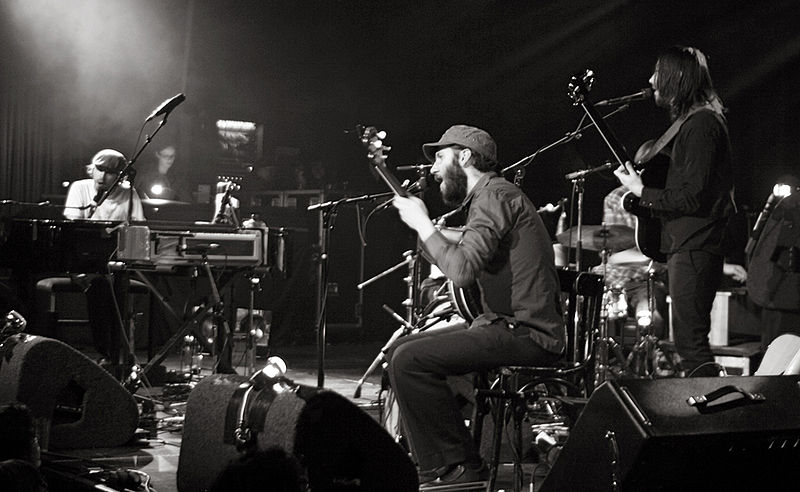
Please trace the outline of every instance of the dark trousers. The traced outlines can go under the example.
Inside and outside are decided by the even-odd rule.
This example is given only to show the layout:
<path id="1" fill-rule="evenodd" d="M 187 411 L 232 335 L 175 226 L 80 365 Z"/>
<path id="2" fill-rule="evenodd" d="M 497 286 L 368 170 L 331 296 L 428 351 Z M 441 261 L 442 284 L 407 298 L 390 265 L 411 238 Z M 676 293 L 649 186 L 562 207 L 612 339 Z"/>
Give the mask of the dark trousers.
<path id="1" fill-rule="evenodd" d="M 519 327 L 512 331 L 504 321 L 497 321 L 491 324 L 471 327 L 467 330 L 428 331 L 399 339 L 389 350 L 388 374 L 400 408 L 400 414 L 411 450 L 421 470 L 431 470 L 447 465 L 465 462 L 478 462 L 479 455 L 465 425 L 458 402 L 447 383 L 446 377 L 490 370 L 503 365 L 547 365 L 558 359 L 558 355 L 543 350 L 529 337 L 527 328 Z"/>
<path id="2" fill-rule="evenodd" d="M 723 257 L 700 250 L 692 251 L 673 253 L 668 259 L 669 291 L 672 302 L 671 318 L 674 334 L 675 347 L 681 359 L 682 366 L 688 375 L 701 364 L 714 361 L 708 339 L 711 323 L 711 311 L 714 299 L 722 278 Z"/>

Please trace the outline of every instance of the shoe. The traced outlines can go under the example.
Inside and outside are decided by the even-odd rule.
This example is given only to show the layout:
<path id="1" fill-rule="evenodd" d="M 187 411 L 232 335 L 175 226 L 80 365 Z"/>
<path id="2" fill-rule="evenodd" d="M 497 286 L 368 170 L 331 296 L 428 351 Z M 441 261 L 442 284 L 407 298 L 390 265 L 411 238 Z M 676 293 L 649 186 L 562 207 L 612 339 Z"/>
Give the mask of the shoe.
<path id="1" fill-rule="evenodd" d="M 420 490 L 435 490 L 441 488 L 448 488 L 457 485 L 464 485 L 487 480 L 488 476 L 488 468 L 482 463 L 475 465 L 461 463 L 442 468 L 435 470 L 441 473 L 436 479 L 423 482 L 423 475 L 420 473 Z"/>

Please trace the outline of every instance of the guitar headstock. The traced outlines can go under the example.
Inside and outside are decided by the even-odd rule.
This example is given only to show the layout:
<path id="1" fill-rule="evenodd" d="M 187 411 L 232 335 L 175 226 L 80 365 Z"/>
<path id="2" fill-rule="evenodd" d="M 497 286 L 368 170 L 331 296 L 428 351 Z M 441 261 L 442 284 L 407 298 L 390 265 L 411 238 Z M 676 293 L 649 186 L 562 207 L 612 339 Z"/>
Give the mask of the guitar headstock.
<path id="1" fill-rule="evenodd" d="M 361 141 L 362 143 L 368 151 L 367 158 L 375 165 L 385 165 L 386 157 L 385 152 L 388 152 L 391 148 L 382 144 L 387 135 L 385 131 L 379 131 L 376 127 L 370 126 L 361 128 Z"/>
<path id="2" fill-rule="evenodd" d="M 364 127 L 359 126 L 358 128 L 360 135 L 360 139 L 362 143 L 368 151 L 367 156 L 375 170 L 395 194 L 402 196 L 408 196 L 407 191 L 390 171 L 386 165 L 387 156 L 384 154 L 392 148 L 385 145 L 383 141 L 386 137 L 386 132 L 377 130 L 374 126 Z"/>
<path id="3" fill-rule="evenodd" d="M 590 69 L 586 69 L 583 73 L 579 74 L 573 75 L 568 86 L 568 94 L 573 101 L 574 104 L 580 104 L 583 102 L 590 91 L 594 81 L 594 72 Z"/>

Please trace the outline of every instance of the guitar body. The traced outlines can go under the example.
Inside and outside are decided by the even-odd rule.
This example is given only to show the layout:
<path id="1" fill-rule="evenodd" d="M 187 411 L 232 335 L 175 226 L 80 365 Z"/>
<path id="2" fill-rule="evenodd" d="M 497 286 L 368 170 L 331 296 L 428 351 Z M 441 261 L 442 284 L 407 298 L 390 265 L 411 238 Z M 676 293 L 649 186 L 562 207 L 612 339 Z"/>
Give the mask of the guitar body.
<path id="1" fill-rule="evenodd" d="M 447 281 L 450 298 L 458 315 L 462 317 L 467 323 L 471 323 L 479 316 L 483 313 L 481 302 L 481 294 L 477 282 L 465 288 L 456 287 L 450 280 Z"/>
<path id="2" fill-rule="evenodd" d="M 661 252 L 661 234 L 662 226 L 661 219 L 653 216 L 651 210 L 640 205 L 640 198 L 629 192 L 622 197 L 622 204 L 624 209 L 633 214 L 636 218 L 635 237 L 637 246 L 642 253 L 655 261 L 663 263 L 667 261 L 666 255 Z M 655 188 L 665 188 L 666 178 L 669 165 L 669 159 L 667 155 L 659 153 L 647 163 L 640 175 L 645 186 Z"/>

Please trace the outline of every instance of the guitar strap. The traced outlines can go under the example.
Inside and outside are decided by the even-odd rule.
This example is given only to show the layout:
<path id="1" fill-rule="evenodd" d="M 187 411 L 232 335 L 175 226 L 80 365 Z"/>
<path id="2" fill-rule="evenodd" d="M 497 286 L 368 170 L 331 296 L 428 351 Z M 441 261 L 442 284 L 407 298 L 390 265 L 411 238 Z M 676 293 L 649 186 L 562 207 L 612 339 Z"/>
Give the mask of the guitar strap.
<path id="1" fill-rule="evenodd" d="M 677 134 L 683 124 L 689 117 L 697 112 L 706 108 L 705 104 L 700 106 L 696 106 L 691 109 L 684 115 L 675 120 L 669 128 L 654 142 L 648 142 L 642 145 L 637 152 L 634 160 L 638 164 L 642 164 L 648 162 L 656 155 L 664 149 Z"/>

